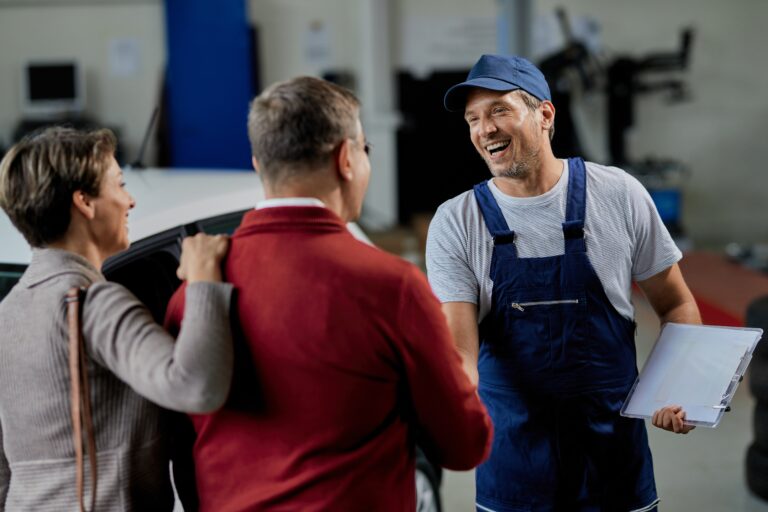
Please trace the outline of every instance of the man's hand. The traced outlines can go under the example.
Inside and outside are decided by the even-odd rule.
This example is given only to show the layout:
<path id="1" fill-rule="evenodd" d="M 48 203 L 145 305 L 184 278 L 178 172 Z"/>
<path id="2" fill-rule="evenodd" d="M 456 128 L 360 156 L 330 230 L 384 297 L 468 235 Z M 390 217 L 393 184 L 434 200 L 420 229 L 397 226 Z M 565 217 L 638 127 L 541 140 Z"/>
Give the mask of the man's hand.
<path id="1" fill-rule="evenodd" d="M 221 263 L 227 252 L 229 245 L 229 237 L 222 235 L 213 236 L 201 233 L 183 239 L 181 259 L 177 272 L 179 279 L 189 282 L 202 281 L 210 281 L 217 282 L 222 280 Z"/>
<path id="2" fill-rule="evenodd" d="M 668 431 L 682 434 L 686 434 L 696 427 L 692 425 L 685 425 L 684 421 L 686 414 L 682 407 L 678 405 L 673 406 L 667 406 L 658 410 L 653 414 L 652 423 L 655 427 L 663 429 Z"/>

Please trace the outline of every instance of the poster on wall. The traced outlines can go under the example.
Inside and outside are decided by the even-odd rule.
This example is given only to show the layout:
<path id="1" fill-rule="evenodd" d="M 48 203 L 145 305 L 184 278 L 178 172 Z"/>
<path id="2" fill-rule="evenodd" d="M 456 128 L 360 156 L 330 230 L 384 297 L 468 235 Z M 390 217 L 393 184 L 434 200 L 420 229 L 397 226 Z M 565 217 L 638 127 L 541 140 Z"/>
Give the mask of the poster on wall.
<path id="1" fill-rule="evenodd" d="M 435 70 L 456 70 L 469 69 L 481 54 L 495 52 L 497 41 L 497 19 L 493 16 L 459 16 L 416 15 L 406 17 L 400 27 L 399 44 L 396 67 L 409 70 L 416 75 L 424 76 Z"/>

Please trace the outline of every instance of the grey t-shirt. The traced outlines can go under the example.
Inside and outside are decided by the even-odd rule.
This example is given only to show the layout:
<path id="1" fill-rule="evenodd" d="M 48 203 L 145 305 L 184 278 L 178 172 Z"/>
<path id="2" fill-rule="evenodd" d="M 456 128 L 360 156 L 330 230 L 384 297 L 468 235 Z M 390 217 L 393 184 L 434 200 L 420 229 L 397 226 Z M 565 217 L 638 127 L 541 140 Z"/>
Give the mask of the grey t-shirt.
<path id="1" fill-rule="evenodd" d="M 609 299 L 618 312 L 628 319 L 633 319 L 634 309 L 631 300 L 631 282 L 647 279 L 668 268 L 681 259 L 682 255 L 661 220 L 649 194 L 639 182 L 621 169 L 586 162 L 587 192 L 584 231 L 588 257 L 598 276 Z M 478 320 L 482 320 L 490 310 L 493 283 L 489 277 L 493 243 L 472 190 L 444 202 L 437 211 L 429 227 L 426 251 L 426 263 L 431 286 L 441 302 L 468 302 L 479 305 Z M 565 217 L 568 176 L 568 167 L 564 160 L 564 170 L 557 184 L 549 191 L 539 196 L 522 198 L 507 196 L 490 181 L 489 186 L 511 230 L 515 231 L 518 256 L 522 258 L 556 256 L 564 253 L 562 225 Z"/>

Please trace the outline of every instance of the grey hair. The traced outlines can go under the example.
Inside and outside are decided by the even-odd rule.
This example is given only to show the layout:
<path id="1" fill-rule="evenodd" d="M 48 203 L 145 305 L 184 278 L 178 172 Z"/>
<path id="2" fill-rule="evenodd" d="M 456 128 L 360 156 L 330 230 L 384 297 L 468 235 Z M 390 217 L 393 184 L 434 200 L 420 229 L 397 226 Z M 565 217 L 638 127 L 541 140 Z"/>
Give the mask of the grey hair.
<path id="1" fill-rule="evenodd" d="M 357 122 L 359 114 L 359 102 L 352 92 L 340 86 L 318 78 L 305 76 L 274 84 L 252 101 L 248 118 L 248 131 L 253 155 L 256 160 L 265 179 L 274 184 L 283 180 L 298 172 L 309 172 L 327 161 L 336 145 L 346 138 L 357 136 Z"/>

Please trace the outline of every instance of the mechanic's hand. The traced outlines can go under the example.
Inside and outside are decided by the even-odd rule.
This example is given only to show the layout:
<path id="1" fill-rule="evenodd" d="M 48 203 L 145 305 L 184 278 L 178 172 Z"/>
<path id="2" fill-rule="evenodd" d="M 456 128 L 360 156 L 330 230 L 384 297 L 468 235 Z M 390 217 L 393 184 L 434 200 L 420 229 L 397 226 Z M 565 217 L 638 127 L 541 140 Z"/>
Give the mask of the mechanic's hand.
<path id="1" fill-rule="evenodd" d="M 685 425 L 684 421 L 686 414 L 682 407 L 678 405 L 673 406 L 667 406 L 658 410 L 653 414 L 652 423 L 654 426 L 668 431 L 682 434 L 686 434 L 696 427 L 692 425 Z"/>
<path id="2" fill-rule="evenodd" d="M 185 238 L 182 243 L 182 251 L 180 263 L 176 273 L 179 278 L 188 282 L 203 281 L 222 281 L 221 263 L 227 252 L 229 245 L 229 237 L 222 235 L 213 236 L 201 233 Z"/>

